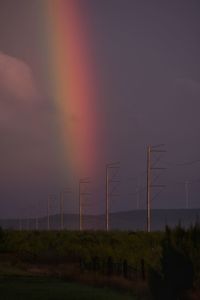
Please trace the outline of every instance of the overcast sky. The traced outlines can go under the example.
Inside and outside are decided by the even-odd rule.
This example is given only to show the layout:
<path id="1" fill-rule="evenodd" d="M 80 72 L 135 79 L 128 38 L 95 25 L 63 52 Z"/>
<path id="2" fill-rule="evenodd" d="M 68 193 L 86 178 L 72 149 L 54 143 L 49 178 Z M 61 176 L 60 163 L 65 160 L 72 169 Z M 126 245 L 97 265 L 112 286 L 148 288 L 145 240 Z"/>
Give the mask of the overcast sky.
<path id="1" fill-rule="evenodd" d="M 146 149 L 147 145 L 164 143 L 166 151 L 159 159 L 158 166 L 168 167 L 161 175 L 158 182 L 167 185 L 153 202 L 153 207 L 160 208 L 185 207 L 185 180 L 189 181 L 189 198 L 191 207 L 199 207 L 200 203 L 200 161 L 200 90 L 200 4 L 198 0 L 149 1 L 119 0 L 75 0 L 80 5 L 84 20 L 90 28 L 88 39 L 95 58 L 94 68 L 98 78 L 98 93 L 96 101 L 101 109 L 104 121 L 101 125 L 105 133 L 101 150 L 106 152 L 106 162 L 121 160 L 121 196 L 113 200 L 112 210 L 127 210 L 136 208 L 136 184 L 140 185 L 140 207 L 145 208 Z M 44 13 L 40 0 L 0 0 L 0 135 L 1 139 L 0 156 L 0 191 L 1 195 L 0 210 L 0 217 L 32 214 L 36 206 L 39 213 L 44 215 L 47 193 L 60 191 L 66 181 L 67 168 L 62 157 L 62 146 L 57 126 L 58 114 L 50 87 L 45 44 Z M 90 206 L 92 212 L 103 211 L 103 201 L 102 178 L 99 178 L 100 194 Z M 78 204 L 73 196 L 66 206 L 66 211 L 74 211 Z M 155 160 L 160 157 L 155 155 Z"/>

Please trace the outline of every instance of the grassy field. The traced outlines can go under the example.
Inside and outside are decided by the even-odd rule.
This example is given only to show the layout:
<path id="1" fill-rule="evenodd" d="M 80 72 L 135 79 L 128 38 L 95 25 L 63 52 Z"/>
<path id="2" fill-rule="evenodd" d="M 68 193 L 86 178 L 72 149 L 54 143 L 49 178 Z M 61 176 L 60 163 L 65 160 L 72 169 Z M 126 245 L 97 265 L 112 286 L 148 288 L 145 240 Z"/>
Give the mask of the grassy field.
<path id="1" fill-rule="evenodd" d="M 136 295 L 140 299 L 149 299 L 150 293 L 156 299 L 163 299 L 199 300 L 200 288 L 200 224 L 186 230 L 180 226 L 172 230 L 167 226 L 165 232 L 153 232 L 149 234 L 144 232 L 91 232 L 52 231 L 48 232 L 32 231 L 0 231 L 0 299 L 72 299 L 135 299 L 129 295 Z M 188 294 L 187 298 L 182 296 Z M 119 291 L 124 291 L 121 295 Z M 106 289 L 99 287 L 108 287 Z"/>
<path id="2" fill-rule="evenodd" d="M 107 299 L 112 300 L 132 300 L 137 299 L 127 294 L 122 294 L 118 292 L 105 288 L 96 288 L 74 283 L 70 283 L 63 280 L 49 278 L 23 277 L 5 277 L 0 279 L 0 299 L 7 300 L 41 300 L 80 300 L 103 300 Z"/>

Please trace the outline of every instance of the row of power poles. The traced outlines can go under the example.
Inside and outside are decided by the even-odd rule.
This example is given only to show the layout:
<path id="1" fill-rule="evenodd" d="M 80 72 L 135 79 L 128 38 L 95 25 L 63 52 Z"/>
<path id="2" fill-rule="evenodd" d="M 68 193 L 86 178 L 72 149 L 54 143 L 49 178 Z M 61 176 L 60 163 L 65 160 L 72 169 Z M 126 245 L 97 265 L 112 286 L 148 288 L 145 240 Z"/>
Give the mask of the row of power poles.
<path id="1" fill-rule="evenodd" d="M 119 174 L 120 163 L 119 162 L 115 162 L 106 165 L 106 185 L 105 208 L 105 225 L 106 231 L 109 231 L 110 225 L 110 204 L 111 198 L 118 195 L 117 188 L 118 188 L 119 180 L 118 176 Z M 91 195 L 91 193 L 89 190 L 89 186 L 91 182 L 90 178 L 86 177 L 87 178 L 81 178 L 79 181 L 79 230 L 82 231 L 83 229 L 83 213 L 84 205 L 86 198 L 87 197 Z M 63 230 L 64 228 L 64 195 L 66 194 L 70 194 L 71 190 L 67 189 L 69 190 L 61 191 L 60 194 L 60 229 Z M 51 229 L 50 222 L 50 204 L 53 199 L 55 199 L 56 195 L 54 194 L 49 194 L 47 202 L 47 229 L 49 230 Z"/>
<path id="2" fill-rule="evenodd" d="M 146 198 L 147 196 L 146 205 L 147 211 L 146 224 L 147 222 L 146 228 L 147 232 L 151 232 L 151 210 L 152 202 L 156 196 L 160 193 L 160 190 L 165 186 L 161 184 L 157 184 L 157 180 L 159 176 L 160 171 L 166 169 L 159 165 L 160 158 L 162 153 L 166 152 L 163 148 L 164 144 L 152 146 L 150 144 L 147 148 L 147 168 L 146 175 L 147 173 Z M 109 232 L 110 226 L 110 204 L 113 197 L 119 196 L 119 192 L 118 190 L 120 181 L 119 174 L 120 166 L 120 162 L 114 162 L 106 164 L 105 185 L 105 230 Z M 83 223 L 83 210 L 86 198 L 91 195 L 90 189 L 90 185 L 91 181 L 89 177 L 79 179 L 79 229 L 81 232 L 84 228 Z M 67 189 L 60 192 L 60 229 L 64 231 L 64 199 L 65 195 L 68 195 L 73 192 L 69 189 Z M 56 194 L 49 194 L 47 202 L 47 229 L 50 230 L 51 229 L 50 218 L 51 202 L 56 198 Z M 38 228 L 38 217 L 35 221 L 36 231 Z M 155 196 L 155 191 L 152 189 L 157 189 L 158 191 Z"/>
<path id="3" fill-rule="evenodd" d="M 164 144 L 160 144 L 158 145 L 148 145 L 147 148 L 146 161 L 147 159 L 146 180 L 146 231 L 149 232 L 151 231 L 151 225 L 152 221 L 151 212 L 152 203 L 154 200 L 160 193 L 165 186 L 165 185 L 159 183 L 158 179 L 159 179 L 161 172 L 166 168 L 159 164 L 162 157 L 162 154 L 166 152 L 164 148 Z M 114 162 L 106 164 L 105 185 L 105 230 L 109 232 L 110 226 L 110 204 L 113 197 L 119 196 L 119 192 L 118 189 L 120 181 L 119 174 L 120 166 L 120 162 Z M 91 195 L 90 188 L 91 179 L 87 177 L 79 180 L 79 229 L 81 232 L 84 228 L 83 219 L 83 213 L 86 202 L 86 198 Z M 71 189 L 67 189 L 60 192 L 60 229 L 64 231 L 64 196 L 72 193 Z M 50 223 L 50 213 L 51 207 L 50 207 L 52 200 L 55 200 L 56 196 L 55 194 L 49 194 L 47 202 L 47 228 L 49 231 L 52 227 Z M 186 208 L 189 209 L 189 185 L 197 181 L 188 181 L 183 182 L 178 182 L 176 183 L 184 184 L 185 188 Z M 19 219 L 19 230 L 22 230 L 23 225 L 25 220 L 25 228 L 30 228 L 30 219 L 25 219 L 22 223 L 22 219 Z M 139 209 L 139 193 L 140 191 L 138 181 L 137 183 L 137 209 Z M 39 221 L 38 217 L 35 217 L 34 226 L 37 231 L 39 228 Z"/>

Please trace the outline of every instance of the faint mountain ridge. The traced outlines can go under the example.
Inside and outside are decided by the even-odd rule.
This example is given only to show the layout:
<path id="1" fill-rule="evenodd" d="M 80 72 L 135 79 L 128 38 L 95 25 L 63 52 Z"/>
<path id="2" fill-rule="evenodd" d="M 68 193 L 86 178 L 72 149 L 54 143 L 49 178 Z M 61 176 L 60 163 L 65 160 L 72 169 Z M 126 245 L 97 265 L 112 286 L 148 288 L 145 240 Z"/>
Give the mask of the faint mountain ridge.
<path id="1" fill-rule="evenodd" d="M 152 212 L 152 230 L 164 230 L 165 226 L 175 227 L 179 224 L 186 228 L 198 221 L 200 217 L 200 209 L 153 209 Z M 115 212 L 110 214 L 110 229 L 115 230 L 128 230 L 133 231 L 142 230 L 146 230 L 146 210 L 133 210 L 131 211 L 125 211 Z M 23 219 L 0 219 L 0 227 L 7 229 L 14 229 L 33 230 L 37 228 L 40 230 L 47 230 L 48 227 L 47 216 L 36 219 L 35 218 Z M 88 230 L 105 230 L 105 216 L 102 214 L 98 215 L 83 215 L 83 229 Z M 79 230 L 79 214 L 64 214 L 64 229 L 69 230 Z M 52 230 L 59 230 L 61 226 L 60 214 L 50 215 L 49 223 Z"/>

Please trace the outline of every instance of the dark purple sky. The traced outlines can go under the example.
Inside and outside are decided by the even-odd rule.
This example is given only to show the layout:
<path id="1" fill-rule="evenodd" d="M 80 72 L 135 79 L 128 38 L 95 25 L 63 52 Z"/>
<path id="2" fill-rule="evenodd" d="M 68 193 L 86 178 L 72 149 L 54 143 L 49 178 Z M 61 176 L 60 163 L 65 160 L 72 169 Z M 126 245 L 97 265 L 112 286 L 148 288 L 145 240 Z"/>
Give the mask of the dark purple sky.
<path id="1" fill-rule="evenodd" d="M 189 186 L 190 207 L 200 207 L 200 183 L 194 181 L 200 180 L 200 162 L 184 165 L 179 164 L 200 159 L 200 48 L 200 4 L 198 0 L 184 1 L 167 1 L 101 0 L 77 0 L 81 6 L 86 21 L 90 27 L 90 39 L 95 58 L 95 66 L 99 81 L 99 102 L 105 117 L 105 123 L 101 126 L 107 129 L 104 139 L 107 161 L 120 160 L 122 165 L 121 176 L 121 197 L 113 199 L 112 210 L 133 210 L 136 206 L 136 181 L 141 186 L 140 207 L 145 208 L 145 190 L 146 145 L 164 143 L 167 152 L 162 155 L 159 165 L 167 167 L 158 181 L 167 185 L 154 201 L 153 206 L 157 208 L 185 207 L 185 195 L 184 182 L 188 180 L 192 182 Z M 57 112 L 49 84 L 47 71 L 47 57 L 43 24 L 43 14 L 40 0 L 0 0 L 0 134 L 1 138 L 0 157 L 1 161 L 0 174 L 0 190 L 1 194 L 0 217 L 31 215 L 38 205 L 37 212 L 44 214 L 46 197 L 49 192 L 56 192 L 65 185 L 66 177 L 61 154 L 61 145 L 57 128 Z M 77 206 L 77 200 L 71 198 L 66 206 L 66 211 L 74 211 Z M 101 211 L 103 207 L 103 191 L 95 202 L 95 209 Z"/>

